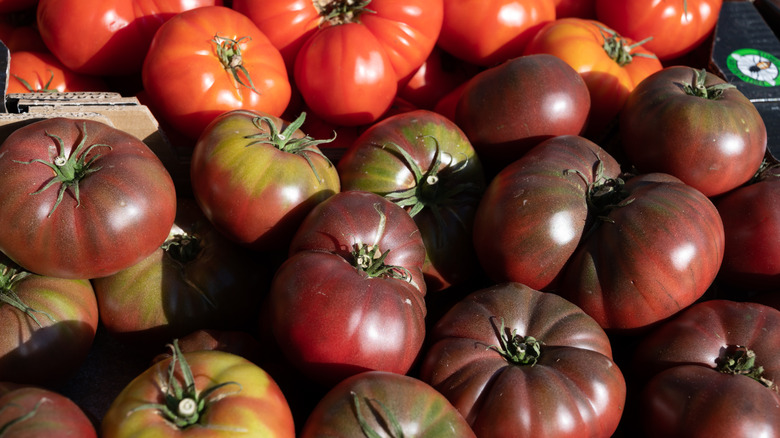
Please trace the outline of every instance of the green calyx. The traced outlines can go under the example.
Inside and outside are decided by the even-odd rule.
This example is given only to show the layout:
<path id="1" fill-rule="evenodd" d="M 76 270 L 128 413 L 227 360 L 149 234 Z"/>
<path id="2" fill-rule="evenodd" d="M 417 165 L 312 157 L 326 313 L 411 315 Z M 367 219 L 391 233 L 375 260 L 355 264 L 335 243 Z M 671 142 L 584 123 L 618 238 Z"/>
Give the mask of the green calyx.
<path id="1" fill-rule="evenodd" d="M 302 112 L 294 121 L 290 123 L 280 132 L 279 129 L 271 118 L 264 116 L 253 118 L 253 125 L 261 132 L 244 137 L 252 141 L 246 145 L 248 147 L 257 144 L 267 144 L 273 146 L 281 151 L 291 153 L 303 157 L 307 162 L 315 177 L 319 182 L 324 183 L 324 179 L 320 177 L 312 160 L 309 154 L 313 154 L 321 157 L 332 167 L 334 166 L 327 157 L 317 148 L 321 144 L 332 142 L 336 137 L 334 132 L 334 137 L 327 139 L 314 139 L 307 135 L 300 137 L 294 137 L 295 132 L 299 130 L 305 121 L 306 113 Z"/>
<path id="2" fill-rule="evenodd" d="M 217 57 L 225 69 L 230 72 L 234 79 L 239 85 L 250 89 L 256 93 L 261 94 L 255 87 L 248 71 L 243 64 L 242 50 L 240 44 L 245 40 L 252 40 L 247 36 L 241 37 L 237 39 L 232 39 L 215 34 L 211 42 L 214 43 Z M 244 80 L 239 73 L 243 73 Z"/>
<path id="3" fill-rule="evenodd" d="M 55 88 L 50 88 L 52 82 L 54 78 L 54 73 L 49 69 L 50 74 L 50 78 L 44 86 L 43 88 L 37 90 L 33 88 L 31 84 L 27 81 L 21 77 L 17 75 L 13 75 L 15 79 L 21 82 L 24 87 L 31 93 L 39 92 L 46 93 L 56 93 L 60 91 Z"/>
<path id="4" fill-rule="evenodd" d="M 57 135 L 45 133 L 57 142 L 59 153 L 51 162 L 40 159 L 35 159 L 26 162 L 13 160 L 17 163 L 27 165 L 34 163 L 44 164 L 53 170 L 54 176 L 40 189 L 29 194 L 34 195 L 40 194 L 54 185 L 59 184 L 57 199 L 48 214 L 50 218 L 63 199 L 67 189 L 71 188 L 77 203 L 77 208 L 80 204 L 79 182 L 90 174 L 98 171 L 102 168 L 93 164 L 100 156 L 100 154 L 94 154 L 87 160 L 87 156 L 95 149 L 101 147 L 112 148 L 107 144 L 97 144 L 87 145 L 86 121 L 82 129 L 82 139 L 69 156 L 65 156 L 65 146 L 63 140 Z"/>
<path id="5" fill-rule="evenodd" d="M 370 277 L 375 278 L 379 277 L 386 278 L 397 278 L 408 282 L 412 282 L 412 277 L 410 272 L 405 268 L 401 266 L 391 265 L 385 264 L 385 260 L 390 250 L 382 252 L 377 244 L 368 244 L 359 242 L 354 245 L 351 253 L 352 257 L 353 265 L 357 270 L 365 273 Z M 386 224 L 386 217 L 384 213 L 379 210 L 379 205 L 375 203 L 374 208 L 379 213 L 380 218 L 376 234 L 377 238 L 383 234 Z"/>
<path id="6" fill-rule="evenodd" d="M 542 342 L 531 336 L 524 336 L 518 335 L 516 329 L 512 330 L 506 328 L 503 318 L 501 318 L 501 324 L 497 329 L 497 337 L 499 341 L 499 345 L 492 345 L 487 348 L 494 350 L 510 363 L 517 365 L 523 365 L 534 366 L 537 362 L 541 354 L 541 350 Z"/>
<path id="7" fill-rule="evenodd" d="M 596 165 L 595 177 L 592 183 L 589 182 L 589 178 L 580 171 L 576 169 L 568 169 L 564 170 L 564 175 L 576 174 L 587 184 L 586 199 L 589 208 L 596 212 L 597 217 L 603 221 L 612 222 L 607 216 L 613 209 L 625 206 L 633 202 L 634 198 L 630 198 L 629 193 L 624 190 L 625 181 L 622 177 L 610 178 L 604 177 L 604 168 L 603 163 L 600 159 Z"/>
<path id="8" fill-rule="evenodd" d="M 722 373 L 732 375 L 742 375 L 750 378 L 775 391 L 779 391 L 777 386 L 772 380 L 768 379 L 763 376 L 764 370 L 763 366 L 756 365 L 756 357 L 755 352 L 744 346 L 728 346 L 716 361 L 716 370 Z"/>
<path id="9" fill-rule="evenodd" d="M 32 418 L 37 414 L 38 410 L 42 404 L 49 400 L 45 398 L 41 398 L 36 404 L 31 411 L 14 418 L 10 420 L 6 423 L 0 426 L 0 438 L 13 426 L 17 424 L 28 420 Z M 9 404 L 0 408 L 0 414 L 7 409 L 10 409 L 11 407 L 22 408 L 15 404 Z"/>
<path id="10" fill-rule="evenodd" d="M 376 13 L 367 7 L 372 0 L 313 0 L 313 4 L 318 11 L 321 18 L 320 25 L 327 22 L 333 24 L 341 24 L 359 22 L 360 16 L 364 13 Z"/>
<path id="11" fill-rule="evenodd" d="M 644 44 L 652 39 L 652 37 L 646 38 L 638 42 L 631 44 L 627 44 L 625 38 L 616 33 L 616 32 L 601 25 L 597 25 L 600 33 L 604 41 L 602 46 L 609 57 L 622 67 L 630 63 L 635 56 L 653 58 L 658 58 L 654 55 L 639 53 L 632 53 L 635 48 Z"/>
<path id="12" fill-rule="evenodd" d="M 379 423 L 383 425 L 387 435 L 393 438 L 405 438 L 401 425 L 394 414 L 382 402 L 377 399 L 371 399 L 365 398 L 371 412 L 378 416 L 382 415 L 383 417 Z M 384 436 L 380 434 L 374 429 L 371 426 L 362 413 L 360 397 L 354 392 L 350 392 L 352 399 L 355 415 L 363 433 L 368 438 L 380 438 Z M 378 408 L 371 407 L 370 404 L 376 404 Z"/>
<path id="13" fill-rule="evenodd" d="M 10 305 L 23 313 L 35 322 L 38 327 L 43 327 L 36 314 L 45 315 L 51 322 L 57 322 L 51 315 L 44 311 L 37 310 L 25 304 L 14 290 L 18 283 L 31 275 L 29 272 L 10 267 L 0 264 L 0 306 L 4 304 Z"/>
<path id="14" fill-rule="evenodd" d="M 165 403 L 151 403 L 142 405 L 130 411 L 128 415 L 143 410 L 152 409 L 156 410 L 169 422 L 179 429 L 185 429 L 198 423 L 202 414 L 207 408 L 209 404 L 230 396 L 237 394 L 241 391 L 241 385 L 236 382 L 226 382 L 210 387 L 203 391 L 197 391 L 191 369 L 178 345 L 178 340 L 174 340 L 173 344 L 168 346 L 172 349 L 172 355 L 168 368 L 168 381 L 165 390 Z M 239 387 L 236 391 L 217 395 L 216 391 L 228 385 L 235 385 Z M 175 376 L 177 364 L 182 376 L 183 383 Z"/>
<path id="15" fill-rule="evenodd" d="M 735 88 L 735 85 L 727 83 L 723 83 L 707 86 L 705 85 L 707 77 L 707 73 L 705 69 L 695 70 L 695 75 L 693 81 L 690 83 L 683 83 L 682 86 L 685 93 L 689 95 L 711 100 L 716 100 L 720 98 L 725 90 Z"/>

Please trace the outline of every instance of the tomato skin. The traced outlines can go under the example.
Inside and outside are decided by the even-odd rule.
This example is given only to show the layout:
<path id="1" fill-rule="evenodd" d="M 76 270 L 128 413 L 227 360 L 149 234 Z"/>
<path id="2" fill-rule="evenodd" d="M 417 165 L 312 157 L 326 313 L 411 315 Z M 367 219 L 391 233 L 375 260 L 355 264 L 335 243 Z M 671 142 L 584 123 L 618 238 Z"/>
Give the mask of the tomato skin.
<path id="1" fill-rule="evenodd" d="M 238 430 L 254 436 L 264 436 L 278 438 L 291 438 L 295 436 L 292 414 L 284 396 L 277 384 L 265 371 L 244 358 L 225 352 L 213 350 L 205 350 L 183 354 L 193 373 L 196 390 L 201 393 L 222 383 L 235 382 L 240 386 L 229 384 L 216 392 L 224 398 L 213 397 L 212 402 L 202 414 L 197 424 L 181 430 L 168 421 L 155 409 L 144 409 L 134 410 L 151 403 L 165 403 L 166 391 L 169 386 L 168 375 L 169 358 L 156 363 L 133 379 L 114 399 L 100 423 L 100 437 L 115 438 L 139 436 L 172 437 L 203 436 L 226 437 L 235 436 Z M 182 372 L 177 368 L 175 376 L 182 383 Z"/>
<path id="2" fill-rule="evenodd" d="M 317 147 L 299 154 L 284 151 L 271 144 L 258 143 L 251 137 L 269 133 L 269 128 L 260 118 L 267 117 L 280 133 L 291 124 L 280 118 L 259 112 L 236 110 L 218 116 L 196 143 L 191 159 L 191 176 L 195 198 L 206 216 L 217 228 L 232 240 L 250 248 L 265 252 L 286 249 L 299 224 L 314 206 L 341 190 L 336 168 L 328 159 L 317 153 Z M 296 138 L 302 138 L 306 135 L 299 129 L 291 135 Z"/>
<path id="3" fill-rule="evenodd" d="M 560 136 L 544 142 L 504 169 L 489 184 L 478 208 L 474 226 L 474 242 L 478 257 L 488 275 L 495 281 L 518 281 L 536 289 L 557 292 L 580 307 L 608 330 L 640 329 L 667 317 L 701 297 L 714 280 L 722 261 L 725 237 L 721 219 L 712 202 L 697 190 L 666 174 L 643 174 L 626 179 L 618 206 L 601 211 L 588 201 L 589 194 L 598 187 L 594 182 L 612 180 L 621 176 L 618 163 L 595 143 L 578 136 Z"/>
<path id="4" fill-rule="evenodd" d="M 94 426 L 83 410 L 70 399 L 54 390 L 6 382 L 0 382 L 0 404 L 3 408 L 0 412 L 0 427 L 6 437 L 43 438 L 54 436 L 66 438 L 97 438 L 97 434 Z M 32 416 L 22 421 L 18 421 L 13 424 L 11 422 L 30 413 L 35 412 Z"/>
<path id="5" fill-rule="evenodd" d="M 64 278 L 90 279 L 113 274 L 138 262 L 156 250 L 165 239 L 173 222 L 176 208 L 176 192 L 171 176 L 157 156 L 138 138 L 98 121 L 63 118 L 41 120 L 22 127 L 10 134 L 0 148 L 0 179 L 5 189 L 0 196 L 0 203 L 5 206 L 0 213 L 0 221 L 8 227 L 0 236 L 0 249 L 22 267 L 38 274 Z M 54 179 L 52 168 L 33 160 L 40 159 L 52 165 L 59 153 L 66 157 L 94 157 L 91 172 L 78 183 L 80 205 L 73 186 L 64 191 L 61 203 L 55 207 L 61 183 L 57 183 L 37 194 L 33 194 Z M 109 145 L 92 148 L 86 155 L 77 155 L 74 151 L 82 140 L 86 145 Z M 56 135 L 62 139 L 62 146 L 51 136 Z"/>
<path id="6" fill-rule="evenodd" d="M 780 289 L 780 167 L 774 167 L 764 170 L 756 181 L 739 187 L 715 199 L 714 202 L 722 218 L 726 237 L 724 258 L 719 274 L 719 279 L 742 290 L 767 291 Z"/>
<path id="7" fill-rule="evenodd" d="M 713 30 L 717 21 L 723 0 L 699 0 L 673 1 L 639 0 L 634 1 L 614 0 L 595 0 L 597 19 L 615 30 L 619 33 L 636 41 L 641 41 L 648 37 L 653 38 L 644 44 L 646 49 L 654 53 L 663 61 L 669 60 L 683 56 L 703 43 Z"/>
<path id="8" fill-rule="evenodd" d="M 587 19 L 595 19 L 596 17 L 595 0 L 554 0 L 556 11 L 556 19 L 571 17 Z"/>
<path id="9" fill-rule="evenodd" d="M 482 70 L 478 66 L 472 65 L 454 57 L 437 46 L 435 46 L 428 58 L 398 90 L 398 96 L 414 104 L 417 108 L 433 110 L 438 101 L 454 89 L 468 80 Z"/>
<path id="10" fill-rule="evenodd" d="M 426 246 L 425 281 L 429 291 L 442 290 L 474 278 L 479 270 L 472 243 L 472 225 L 476 208 L 486 184 L 480 160 L 466 136 L 455 123 L 441 115 L 427 110 L 415 110 L 387 118 L 372 125 L 355 141 L 341 158 L 337 167 L 340 175 L 343 190 L 364 190 L 379 194 L 401 205 L 412 214 Z M 405 150 L 422 173 L 419 178 L 413 171 L 414 166 L 401 156 L 395 147 Z M 410 190 L 414 190 L 414 197 L 421 205 L 403 205 L 412 199 L 398 194 Z M 433 174 L 426 174 L 437 158 L 438 149 L 440 163 Z"/>
<path id="11" fill-rule="evenodd" d="M 369 429 L 377 432 L 392 430 L 392 424 L 383 423 L 393 416 L 406 436 L 450 436 L 464 438 L 472 438 L 476 436 L 460 414 L 443 395 L 426 383 L 416 378 L 401 374 L 378 371 L 367 371 L 347 378 L 331 388 L 317 404 L 306 420 L 299 438 L 309 438 L 325 436 L 350 438 L 364 433 L 355 413 L 356 408 L 353 394 L 359 398 L 361 414 L 369 423 Z"/>
<path id="12" fill-rule="evenodd" d="M 7 93 L 53 92 L 102 91 L 107 91 L 108 87 L 100 77 L 85 75 L 73 72 L 62 64 L 58 59 L 49 53 L 45 52 L 15 51 L 11 57 L 8 76 Z"/>
<path id="13" fill-rule="evenodd" d="M 179 338 L 199 329 L 238 329 L 240 323 L 255 316 L 263 290 L 267 290 L 271 272 L 261 264 L 261 258 L 230 241 L 213 227 L 192 199 L 184 198 L 177 203 L 177 214 L 170 235 L 164 244 L 144 260 L 113 275 L 93 280 L 101 322 L 112 337 L 123 343 L 144 349 L 157 348 L 175 338 Z"/>
<path id="14" fill-rule="evenodd" d="M 713 436 L 714 431 L 731 436 L 755 436 L 761 430 L 776 435 L 780 428 L 780 398 L 776 391 L 745 375 L 727 374 L 718 371 L 719 364 L 727 359 L 730 349 L 744 348 L 755 353 L 755 367 L 763 367 L 763 378 L 776 383 L 780 372 L 780 339 L 775 335 L 780 327 L 780 310 L 757 303 L 712 299 L 695 304 L 656 328 L 641 340 L 630 365 L 643 391 L 640 402 L 648 409 L 640 411 L 646 427 L 658 434 L 650 436 Z"/>
<path id="15" fill-rule="evenodd" d="M 443 23 L 437 44 L 444 50 L 465 61 L 480 66 L 491 67 L 521 55 L 527 43 L 544 23 L 556 20 L 555 2 L 551 0 L 445 0 Z"/>
<path id="16" fill-rule="evenodd" d="M 98 309 L 93 289 L 88 280 L 72 280 L 29 274 L 28 276 L 12 284 L 10 290 L 18 296 L 20 302 L 37 312 L 32 313 L 39 322 L 40 326 L 28 315 L 7 303 L 0 301 L 0 331 L 4 334 L 0 339 L 0 380 L 37 385 L 51 385 L 64 383 L 85 361 L 95 336 L 98 324 Z M 5 274 L 8 264 L 0 266 Z M 0 289 L 0 294 L 6 295 L 6 291 Z"/>
<path id="17" fill-rule="evenodd" d="M 672 174 L 710 197 L 722 194 L 748 181 L 758 171 L 765 154 L 767 142 L 767 131 L 762 118 L 751 101 L 735 88 L 725 89 L 718 98 L 705 98 L 687 93 L 680 84 L 696 84 L 698 71 L 688 66 L 672 66 L 655 73 L 648 77 L 631 92 L 620 115 L 619 132 L 622 148 L 628 162 L 633 164 L 642 172 L 662 172 Z M 707 71 L 704 85 L 708 87 L 726 82 Z"/>
<path id="18" fill-rule="evenodd" d="M 152 39 L 158 28 L 170 18 L 183 11 L 204 6 L 222 5 L 222 0 L 65 0 L 39 0 L 37 10 L 37 26 L 44 42 L 51 52 L 67 67 L 76 72 L 102 76 L 124 75 L 139 72 Z"/>
<path id="19" fill-rule="evenodd" d="M 540 292 L 518 283 L 500 283 L 472 293 L 454 305 L 435 325 L 429 335 L 430 345 L 424 354 L 420 372 L 421 379 L 440 391 L 461 412 L 479 437 L 522 436 L 610 436 L 616 429 L 622 413 L 626 395 L 626 385 L 622 372 L 612 360 L 612 349 L 607 335 L 595 321 L 570 302 L 554 294 Z M 497 334 L 502 330 L 522 336 L 531 336 L 542 343 L 541 352 L 534 365 L 510 362 L 491 347 L 499 345 Z"/>
<path id="20" fill-rule="evenodd" d="M 605 38 L 612 30 L 600 22 L 578 18 L 561 18 L 548 23 L 539 30 L 525 48 L 524 55 L 540 53 L 552 54 L 564 60 L 582 76 L 589 89 L 591 104 L 586 137 L 593 138 L 602 133 L 618 114 L 629 94 L 644 78 L 662 69 L 662 63 L 642 45 L 630 48 L 631 58 L 624 65 L 622 60 L 615 59 L 605 49 Z M 623 52 L 633 45 L 635 41 L 617 35 L 615 47 L 619 52 Z"/>
<path id="21" fill-rule="evenodd" d="M 578 135 L 584 130 L 590 107 L 590 95 L 585 81 L 574 69 L 558 57 L 546 53 L 518 57 L 478 73 L 466 83 L 456 107 L 455 121 L 467 135 L 484 164 L 489 175 L 520 157 L 532 147 L 549 138 L 560 135 Z"/>

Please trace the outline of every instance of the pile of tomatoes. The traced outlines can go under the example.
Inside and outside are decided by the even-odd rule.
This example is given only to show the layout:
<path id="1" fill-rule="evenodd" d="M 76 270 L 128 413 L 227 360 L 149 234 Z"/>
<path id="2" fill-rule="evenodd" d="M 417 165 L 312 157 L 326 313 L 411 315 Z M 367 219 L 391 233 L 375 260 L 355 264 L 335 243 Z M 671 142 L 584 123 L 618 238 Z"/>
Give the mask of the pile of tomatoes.
<path id="1" fill-rule="evenodd" d="M 0 436 L 52 436 L 52 429 L 81 437 L 168 436 L 418 436 L 445 437 L 773 436 L 780 434 L 780 162 L 768 152 L 766 124 L 754 106 L 736 87 L 705 68 L 722 0 L 231 0 L 0 0 L 0 38 L 11 52 L 7 92 L 110 91 L 136 97 L 153 111 L 179 160 L 164 164 L 142 140 L 101 122 L 73 117 L 29 121 L 0 142 Z"/>

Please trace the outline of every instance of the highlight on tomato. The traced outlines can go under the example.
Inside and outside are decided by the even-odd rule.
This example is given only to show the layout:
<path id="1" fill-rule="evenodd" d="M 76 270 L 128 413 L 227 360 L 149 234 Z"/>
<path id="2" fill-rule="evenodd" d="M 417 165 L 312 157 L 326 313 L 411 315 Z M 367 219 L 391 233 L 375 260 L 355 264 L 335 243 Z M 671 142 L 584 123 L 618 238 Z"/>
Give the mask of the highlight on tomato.
<path id="1" fill-rule="evenodd" d="M 39 92 L 44 93 L 90 91 L 107 91 L 108 87 L 103 79 L 98 76 L 82 74 L 74 72 L 62 64 L 55 56 L 47 52 L 15 51 L 10 58 L 6 93 L 30 93 Z"/>

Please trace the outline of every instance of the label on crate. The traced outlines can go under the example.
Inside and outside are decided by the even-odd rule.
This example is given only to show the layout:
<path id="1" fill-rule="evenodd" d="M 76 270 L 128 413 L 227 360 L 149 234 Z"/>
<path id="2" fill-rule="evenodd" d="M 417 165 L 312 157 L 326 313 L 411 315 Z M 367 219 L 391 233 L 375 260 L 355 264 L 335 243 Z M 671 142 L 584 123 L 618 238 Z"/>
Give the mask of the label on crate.
<path id="1" fill-rule="evenodd" d="M 772 87 L 780 85 L 778 78 L 780 71 L 780 60 L 770 53 L 761 50 L 750 48 L 743 48 L 735 51 L 730 54 L 727 60 L 727 67 L 736 77 L 745 82 L 764 87 Z"/>

